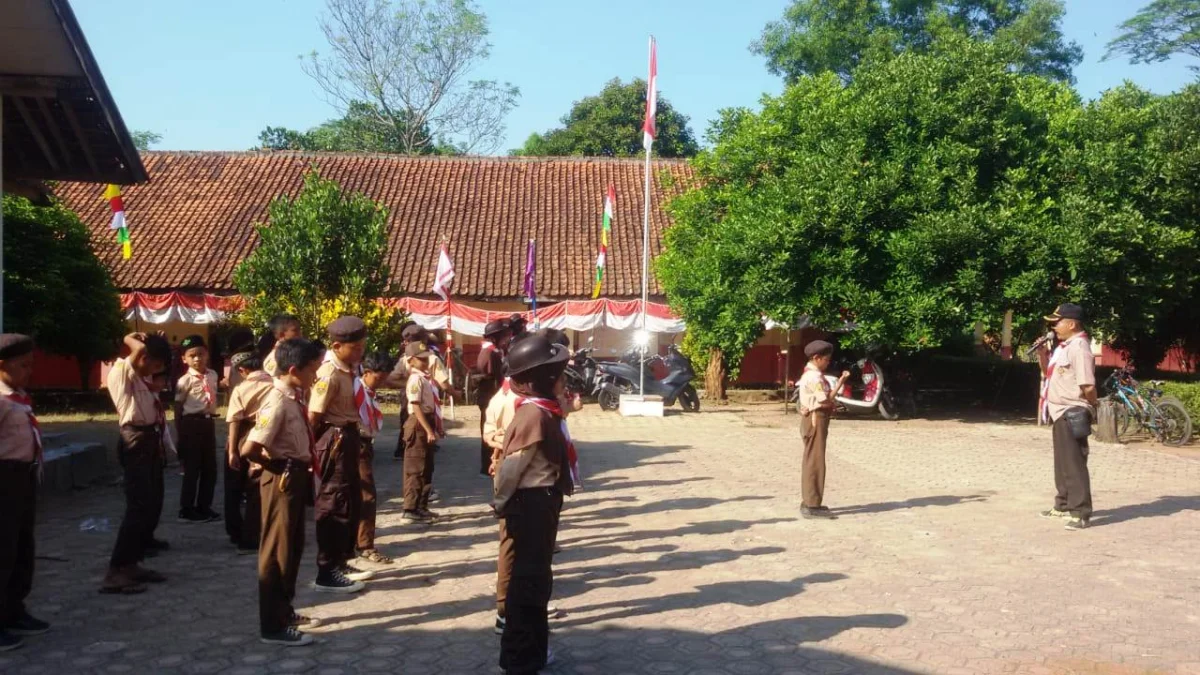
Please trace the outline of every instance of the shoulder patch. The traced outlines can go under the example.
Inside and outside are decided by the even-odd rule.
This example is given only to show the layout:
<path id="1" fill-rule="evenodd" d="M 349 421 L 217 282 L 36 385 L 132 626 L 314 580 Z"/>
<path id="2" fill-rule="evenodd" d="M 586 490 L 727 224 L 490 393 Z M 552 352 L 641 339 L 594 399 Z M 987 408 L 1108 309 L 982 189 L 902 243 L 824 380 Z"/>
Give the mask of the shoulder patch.
<path id="1" fill-rule="evenodd" d="M 256 427 L 260 429 L 266 429 L 269 427 L 271 420 L 271 413 L 264 411 L 257 418 Z"/>
<path id="2" fill-rule="evenodd" d="M 327 379 L 322 378 L 317 381 L 314 385 L 314 392 L 317 394 L 322 395 L 327 392 L 329 387 L 329 383 Z"/>

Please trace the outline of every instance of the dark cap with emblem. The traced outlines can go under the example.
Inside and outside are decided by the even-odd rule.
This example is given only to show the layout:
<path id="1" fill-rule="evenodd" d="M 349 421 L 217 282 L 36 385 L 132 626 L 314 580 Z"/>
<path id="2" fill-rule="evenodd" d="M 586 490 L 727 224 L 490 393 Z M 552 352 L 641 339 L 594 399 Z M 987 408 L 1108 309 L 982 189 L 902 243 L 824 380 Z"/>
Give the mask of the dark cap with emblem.
<path id="1" fill-rule="evenodd" d="M 510 321 L 507 319 L 501 319 L 497 320 L 494 320 L 486 324 L 483 333 L 484 337 L 490 337 L 504 333 L 510 329 Z"/>
<path id="2" fill-rule="evenodd" d="M 405 359 L 418 358 L 427 358 L 431 353 L 426 345 L 420 341 L 416 341 L 407 345 L 405 352 Z"/>
<path id="3" fill-rule="evenodd" d="M 184 351 L 195 348 L 206 348 L 206 342 L 202 335 L 194 334 L 186 337 L 180 342 L 180 348 Z"/>
<path id="4" fill-rule="evenodd" d="M 1082 322 L 1084 321 L 1085 313 L 1083 307 L 1077 304 L 1070 303 L 1066 303 L 1058 306 L 1054 312 L 1050 315 L 1045 316 L 1044 319 L 1049 322 L 1056 322 L 1062 319 L 1070 319 Z"/>
<path id="5" fill-rule="evenodd" d="M 514 377 L 545 365 L 565 363 L 570 356 L 569 351 L 565 347 L 551 343 L 547 338 L 541 335 L 535 334 L 520 341 L 510 350 L 506 360 L 509 376 Z"/>
<path id="6" fill-rule="evenodd" d="M 424 338 L 426 331 L 423 327 L 413 322 L 402 330 L 402 340 L 409 341 L 420 340 Z"/>
<path id="7" fill-rule="evenodd" d="M 366 326 L 360 318 L 352 316 L 343 316 L 330 323 L 327 327 L 327 333 L 332 341 L 343 343 L 357 342 L 366 338 L 367 332 Z"/>
<path id="8" fill-rule="evenodd" d="M 832 354 L 834 347 L 831 343 L 823 340 L 816 340 L 807 344 L 804 348 L 804 352 L 805 356 L 810 358 L 817 355 L 827 355 Z"/>
<path id="9" fill-rule="evenodd" d="M 0 334 L 0 360 L 16 358 L 33 352 L 35 344 L 32 338 L 24 334 L 8 333 Z"/>
<path id="10" fill-rule="evenodd" d="M 230 363 L 232 368 L 237 368 L 248 359 L 255 356 L 254 352 L 245 351 L 234 354 L 230 357 Z"/>

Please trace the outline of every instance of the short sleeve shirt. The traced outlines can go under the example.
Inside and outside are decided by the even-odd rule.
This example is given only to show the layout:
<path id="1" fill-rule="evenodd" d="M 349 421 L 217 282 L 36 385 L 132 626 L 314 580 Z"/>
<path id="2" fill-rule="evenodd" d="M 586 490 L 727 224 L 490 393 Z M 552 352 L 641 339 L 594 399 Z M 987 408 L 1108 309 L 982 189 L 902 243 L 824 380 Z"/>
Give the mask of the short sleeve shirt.
<path id="1" fill-rule="evenodd" d="M 410 413 L 414 413 L 418 408 L 426 413 L 433 414 L 436 410 L 436 401 L 431 384 L 427 375 L 419 370 L 411 370 L 406 388 L 406 394 Z"/>
<path id="2" fill-rule="evenodd" d="M 184 415 L 201 414 L 212 415 L 216 413 L 218 382 L 217 374 L 211 369 L 202 374 L 190 369 L 177 381 L 175 401 L 180 404 Z"/>
<path id="3" fill-rule="evenodd" d="M 18 393 L 0 381 L 0 460 L 31 462 L 36 459 L 35 431 L 33 427 L 31 416 L 32 411 L 26 406 L 6 398 Z"/>
<path id="4" fill-rule="evenodd" d="M 120 425 L 131 424 L 141 426 L 152 425 L 158 422 L 158 409 L 156 396 L 149 389 L 142 377 L 138 375 L 127 358 L 121 358 L 116 360 L 108 374 L 107 383 L 110 396 L 114 403 Z"/>
<path id="5" fill-rule="evenodd" d="M 262 409 L 274 387 L 274 380 L 263 371 L 256 371 L 243 380 L 232 391 L 227 411 L 226 421 L 230 423 L 242 420 L 255 418 Z"/>
<path id="6" fill-rule="evenodd" d="M 817 410 L 827 399 L 831 389 L 822 372 L 810 363 L 806 365 L 798 385 L 800 396 L 800 406 L 802 411 L 809 412 Z"/>
<path id="7" fill-rule="evenodd" d="M 324 414 L 324 421 L 334 426 L 340 427 L 350 424 L 357 424 L 359 420 L 358 408 L 354 404 L 354 377 L 348 366 L 331 355 L 330 359 L 321 365 L 317 373 L 317 379 L 312 389 L 309 402 L 309 412 Z"/>
<path id="8" fill-rule="evenodd" d="M 484 440 L 492 443 L 497 442 L 511 422 L 515 411 L 515 407 L 518 396 L 510 389 L 501 389 L 491 398 L 485 411 L 485 419 L 482 434 Z"/>
<path id="9" fill-rule="evenodd" d="M 269 376 L 273 378 L 278 375 L 277 370 L 277 363 L 274 349 L 263 358 L 263 369 Z"/>
<path id="10" fill-rule="evenodd" d="M 1089 340 L 1085 337 L 1075 336 L 1061 346 L 1062 352 L 1052 357 L 1053 369 L 1050 378 L 1047 399 L 1048 412 L 1053 421 L 1057 421 L 1068 408 L 1075 407 L 1092 408 L 1081 392 L 1081 386 L 1095 385 L 1095 358 Z"/>
<path id="11" fill-rule="evenodd" d="M 266 454 L 272 459 L 278 460 L 289 459 L 301 462 L 311 462 L 312 454 L 312 440 L 305 411 L 294 389 L 276 380 L 257 417 L 255 426 L 247 436 L 247 440 L 260 444 L 266 449 Z"/>

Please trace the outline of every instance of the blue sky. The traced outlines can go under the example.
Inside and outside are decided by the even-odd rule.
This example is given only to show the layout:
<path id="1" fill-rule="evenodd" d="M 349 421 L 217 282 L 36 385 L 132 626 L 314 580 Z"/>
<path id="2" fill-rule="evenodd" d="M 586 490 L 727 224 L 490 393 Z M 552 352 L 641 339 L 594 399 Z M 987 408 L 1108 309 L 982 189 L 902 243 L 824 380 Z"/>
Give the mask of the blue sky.
<path id="1" fill-rule="evenodd" d="M 317 22 L 325 0 L 207 0 L 203 2 L 164 2 L 160 0 L 73 0 L 72 4 L 129 128 L 161 132 L 160 150 L 244 150 L 256 145 L 258 133 L 267 125 L 304 129 L 338 115 L 300 68 L 299 55 L 325 47 Z M 553 127 L 574 101 L 597 92 L 609 78 L 645 77 L 647 34 L 658 37 L 660 94 L 692 119 L 693 129 L 701 135 L 720 107 L 755 105 L 763 93 L 779 93 L 781 84 L 747 48 L 766 22 L 780 16 L 788 0 L 610 0 L 600 3 L 577 0 L 480 0 L 491 26 L 492 57 L 478 70 L 477 77 L 512 82 L 522 90 L 519 106 L 509 117 L 507 138 L 500 151 L 519 146 L 530 133 Z M 1106 43 L 1141 3 L 1128 0 L 1067 0 L 1066 34 L 1084 47 L 1085 59 L 1076 72 L 1078 90 L 1088 99 L 1128 79 L 1159 93 L 1171 92 L 1195 78 L 1184 59 L 1150 66 L 1133 66 L 1122 60 L 1100 62 Z"/>

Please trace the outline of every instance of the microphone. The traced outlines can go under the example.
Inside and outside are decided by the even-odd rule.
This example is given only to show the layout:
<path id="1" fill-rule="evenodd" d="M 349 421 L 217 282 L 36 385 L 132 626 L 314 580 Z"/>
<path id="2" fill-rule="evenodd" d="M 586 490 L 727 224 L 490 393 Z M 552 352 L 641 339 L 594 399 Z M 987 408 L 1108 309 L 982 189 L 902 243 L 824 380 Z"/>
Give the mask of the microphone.
<path id="1" fill-rule="evenodd" d="M 1055 333 L 1053 331 L 1049 331 L 1044 335 L 1036 340 L 1028 349 L 1026 352 L 1027 356 L 1034 354 L 1039 349 L 1048 342 L 1056 337 Z"/>

